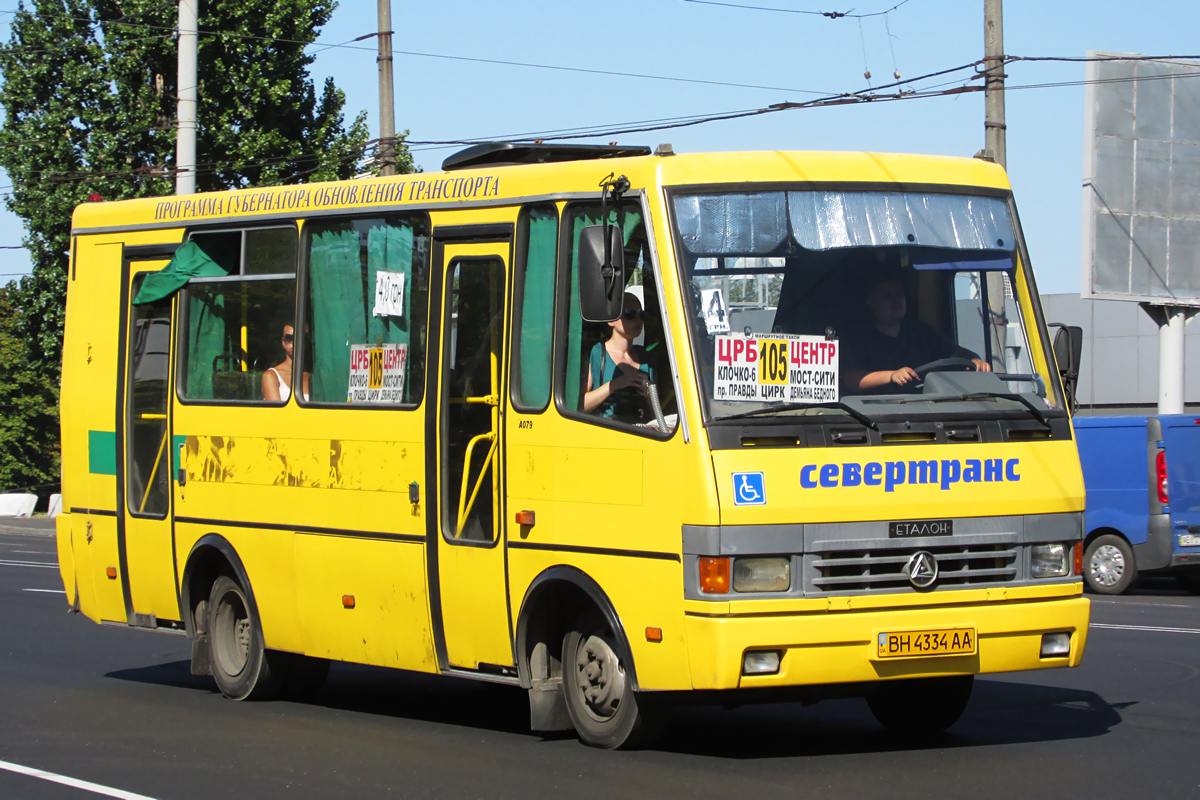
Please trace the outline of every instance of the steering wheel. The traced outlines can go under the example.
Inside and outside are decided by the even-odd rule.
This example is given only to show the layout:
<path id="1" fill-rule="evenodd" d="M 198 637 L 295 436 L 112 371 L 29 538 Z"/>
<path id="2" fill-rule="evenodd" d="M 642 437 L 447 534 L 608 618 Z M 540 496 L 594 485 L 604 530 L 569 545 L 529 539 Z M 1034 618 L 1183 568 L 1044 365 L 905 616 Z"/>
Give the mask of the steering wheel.
<path id="1" fill-rule="evenodd" d="M 931 372 L 975 371 L 976 367 L 971 359 L 955 357 L 936 360 L 919 366 L 914 369 L 920 379 L 924 379 Z"/>

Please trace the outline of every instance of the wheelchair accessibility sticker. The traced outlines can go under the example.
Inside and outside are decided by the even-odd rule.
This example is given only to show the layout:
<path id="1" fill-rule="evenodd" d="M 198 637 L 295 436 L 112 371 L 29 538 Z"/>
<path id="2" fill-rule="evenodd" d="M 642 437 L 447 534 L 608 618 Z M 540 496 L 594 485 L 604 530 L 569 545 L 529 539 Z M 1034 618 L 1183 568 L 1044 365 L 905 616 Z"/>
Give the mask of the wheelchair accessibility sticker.
<path id="1" fill-rule="evenodd" d="M 750 505 L 766 505 L 764 473 L 760 472 L 737 472 L 732 474 L 734 489 L 734 500 L 735 506 Z"/>

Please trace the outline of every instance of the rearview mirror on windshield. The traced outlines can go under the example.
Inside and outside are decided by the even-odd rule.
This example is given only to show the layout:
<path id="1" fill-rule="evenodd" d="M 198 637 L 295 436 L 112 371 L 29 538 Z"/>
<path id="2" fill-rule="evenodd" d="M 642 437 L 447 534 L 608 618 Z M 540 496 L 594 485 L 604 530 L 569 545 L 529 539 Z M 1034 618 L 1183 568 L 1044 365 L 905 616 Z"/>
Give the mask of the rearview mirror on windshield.
<path id="1" fill-rule="evenodd" d="M 581 316 L 587 322 L 611 322 L 621 316 L 625 283 L 622 236 L 619 227 L 608 225 L 594 225 L 583 228 L 579 238 L 579 295 Z"/>

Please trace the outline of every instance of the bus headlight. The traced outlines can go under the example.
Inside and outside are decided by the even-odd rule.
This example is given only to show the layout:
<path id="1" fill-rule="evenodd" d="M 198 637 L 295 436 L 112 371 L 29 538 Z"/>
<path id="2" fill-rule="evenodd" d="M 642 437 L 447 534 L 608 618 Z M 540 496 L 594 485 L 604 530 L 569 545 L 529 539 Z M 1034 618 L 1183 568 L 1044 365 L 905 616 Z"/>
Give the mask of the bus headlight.
<path id="1" fill-rule="evenodd" d="M 1034 545 L 1031 551 L 1031 574 L 1033 578 L 1039 578 L 1062 577 L 1068 575 L 1070 568 L 1070 551 L 1066 545 L 1059 544 Z"/>
<path id="2" fill-rule="evenodd" d="M 787 591 L 790 587 L 790 559 L 785 557 L 768 557 L 764 558 L 737 558 L 734 562 L 733 587 L 736 592 L 774 592 Z"/>

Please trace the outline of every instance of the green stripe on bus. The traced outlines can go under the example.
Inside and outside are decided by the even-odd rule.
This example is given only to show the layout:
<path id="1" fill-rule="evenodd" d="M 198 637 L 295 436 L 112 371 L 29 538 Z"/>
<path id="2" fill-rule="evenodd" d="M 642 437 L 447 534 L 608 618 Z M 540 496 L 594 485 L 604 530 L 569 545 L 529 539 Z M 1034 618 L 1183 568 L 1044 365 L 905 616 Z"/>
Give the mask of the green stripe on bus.
<path id="1" fill-rule="evenodd" d="M 175 435 L 172 440 L 173 442 L 171 457 L 172 456 L 173 471 L 172 476 L 172 480 L 178 480 L 178 472 L 180 468 L 180 458 L 181 450 L 186 442 L 186 435 Z"/>
<path id="2" fill-rule="evenodd" d="M 116 476 L 116 432 L 94 431 L 88 431 L 88 456 L 89 470 L 90 474 L 111 475 Z"/>

